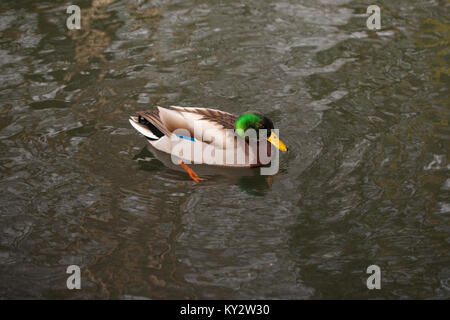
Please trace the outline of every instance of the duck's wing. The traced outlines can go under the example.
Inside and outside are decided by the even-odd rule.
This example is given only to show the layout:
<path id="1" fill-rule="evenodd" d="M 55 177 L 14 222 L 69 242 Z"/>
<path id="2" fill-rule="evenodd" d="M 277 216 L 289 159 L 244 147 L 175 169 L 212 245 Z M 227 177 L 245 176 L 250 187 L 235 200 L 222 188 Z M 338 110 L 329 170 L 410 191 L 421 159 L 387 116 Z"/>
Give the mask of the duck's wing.
<path id="1" fill-rule="evenodd" d="M 188 129 L 192 137 L 207 144 L 213 144 L 215 148 L 222 149 L 227 147 L 230 148 L 234 145 L 235 136 L 233 131 L 235 122 L 237 118 L 235 115 L 215 109 L 205 108 L 191 108 L 187 107 L 171 106 L 170 112 L 179 114 L 185 120 L 185 124 L 184 128 Z"/>
<path id="2" fill-rule="evenodd" d="M 213 143 L 223 147 L 224 140 L 235 136 L 231 134 L 226 135 L 226 129 L 234 129 L 234 124 L 237 118 L 235 115 L 220 110 L 205 108 L 194 108 L 171 106 L 170 109 L 163 108 L 159 106 L 155 109 L 137 112 L 137 114 L 148 122 L 147 128 L 151 130 L 156 136 L 160 137 L 164 135 L 170 138 L 173 132 L 177 130 L 184 130 L 197 140 L 207 143 Z"/>
<path id="3" fill-rule="evenodd" d="M 220 110 L 205 108 L 192 108 L 175 106 L 171 106 L 170 109 L 163 108 L 159 106 L 155 109 L 135 112 L 141 117 L 149 122 L 165 135 L 169 136 L 174 131 L 178 129 L 186 129 L 193 133 L 193 130 L 196 123 L 200 124 L 204 127 L 215 127 L 218 129 L 234 129 L 234 125 L 237 118 L 235 115 Z"/>
<path id="4" fill-rule="evenodd" d="M 227 129 L 234 129 L 234 125 L 237 118 L 236 116 L 230 113 L 215 109 L 205 108 L 191 108 L 187 107 L 171 106 L 170 108 L 182 114 L 186 120 L 199 121 L 204 121 L 220 128 Z"/>

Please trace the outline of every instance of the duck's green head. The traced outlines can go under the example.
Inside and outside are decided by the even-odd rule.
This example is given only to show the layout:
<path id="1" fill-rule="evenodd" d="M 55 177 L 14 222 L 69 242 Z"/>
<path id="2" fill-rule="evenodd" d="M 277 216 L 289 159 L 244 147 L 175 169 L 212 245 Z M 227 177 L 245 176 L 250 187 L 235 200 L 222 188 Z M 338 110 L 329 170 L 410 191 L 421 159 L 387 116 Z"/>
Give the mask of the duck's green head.
<path id="1" fill-rule="evenodd" d="M 274 127 L 273 122 L 268 118 L 261 114 L 253 111 L 249 111 L 239 116 L 235 123 L 235 133 L 240 137 L 245 138 L 245 132 L 249 129 L 254 129 L 258 135 L 259 129 L 267 129 L 267 133 L 269 137 L 267 140 L 275 146 L 282 151 L 287 151 L 287 147 L 278 137 L 273 131 L 271 131 Z"/>

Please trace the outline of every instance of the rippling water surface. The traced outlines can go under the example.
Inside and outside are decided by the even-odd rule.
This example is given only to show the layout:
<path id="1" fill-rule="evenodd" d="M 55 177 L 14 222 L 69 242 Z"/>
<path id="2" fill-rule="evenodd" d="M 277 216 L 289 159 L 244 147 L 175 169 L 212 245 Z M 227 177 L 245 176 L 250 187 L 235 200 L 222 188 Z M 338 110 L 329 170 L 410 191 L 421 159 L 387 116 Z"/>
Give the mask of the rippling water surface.
<path id="1" fill-rule="evenodd" d="M 368 1 L 332 0 L 234 1 L 129 1 L 121 0 L 47 1 L 1 0 L 0 7 L 0 298 L 150 298 L 154 299 L 217 298 L 319 299 L 324 298 L 450 298 L 449 232 L 450 194 L 449 159 L 449 1 L 440 0 L 380 1 L 382 30 L 375 32 L 366 28 Z M 274 176 L 229 174 L 226 170 L 206 175 L 207 180 L 195 185 L 186 173 L 166 166 L 151 147 L 128 123 L 129 114 L 156 105 L 213 107 L 237 114 L 250 109 L 261 111 L 273 119 L 290 151 L 281 155 L 280 172 Z M 75 263 L 82 269 L 82 290 L 66 289 L 66 268 Z M 366 267 L 376 263 L 382 271 L 382 290 L 367 290 Z M 81 30 L 68 31 L 66 7 L 72 3 L 81 6 Z"/>

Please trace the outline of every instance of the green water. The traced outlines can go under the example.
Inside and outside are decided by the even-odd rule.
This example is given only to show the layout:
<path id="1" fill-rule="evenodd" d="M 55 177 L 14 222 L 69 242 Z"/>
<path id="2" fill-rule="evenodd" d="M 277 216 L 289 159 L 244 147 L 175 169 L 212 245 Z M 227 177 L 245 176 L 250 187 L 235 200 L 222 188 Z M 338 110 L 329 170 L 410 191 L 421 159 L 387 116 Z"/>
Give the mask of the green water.
<path id="1" fill-rule="evenodd" d="M 352 1 L 348 0 L 218 1 L 129 1 L 99 0 L 71 1 L 0 1 L 0 298 L 83 299 L 87 298 L 218 299 L 265 298 L 269 299 L 378 298 L 450 298 L 449 217 L 450 210 L 449 141 L 449 1 L 441 0 Z M 271 177 L 223 171 L 205 174 L 206 180 L 195 185 L 186 173 L 165 165 L 148 143 L 128 124 L 128 115 L 155 105 L 212 107 L 237 114 L 252 109 L 271 117 L 290 153 L 281 155 L 280 172 Z M 366 8 L 372 3 L 381 6 L 381 31 L 366 29 Z M 68 31 L 66 7 L 72 3 L 81 6 L 81 29 Z M 66 268 L 73 263 L 81 267 L 81 290 L 68 290 Z M 374 263 L 381 268 L 381 290 L 368 290 L 366 268 Z"/>

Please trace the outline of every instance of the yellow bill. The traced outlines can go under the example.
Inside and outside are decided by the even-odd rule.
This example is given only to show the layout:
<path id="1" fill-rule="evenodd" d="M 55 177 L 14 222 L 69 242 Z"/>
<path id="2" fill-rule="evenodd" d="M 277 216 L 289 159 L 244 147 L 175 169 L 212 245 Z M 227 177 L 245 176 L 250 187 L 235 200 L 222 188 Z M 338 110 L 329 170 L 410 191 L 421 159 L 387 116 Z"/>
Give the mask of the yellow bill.
<path id="1" fill-rule="evenodd" d="M 284 152 L 285 152 L 288 150 L 285 144 L 280 140 L 276 134 L 275 134 L 272 130 L 271 135 L 267 140 L 280 150 Z"/>

